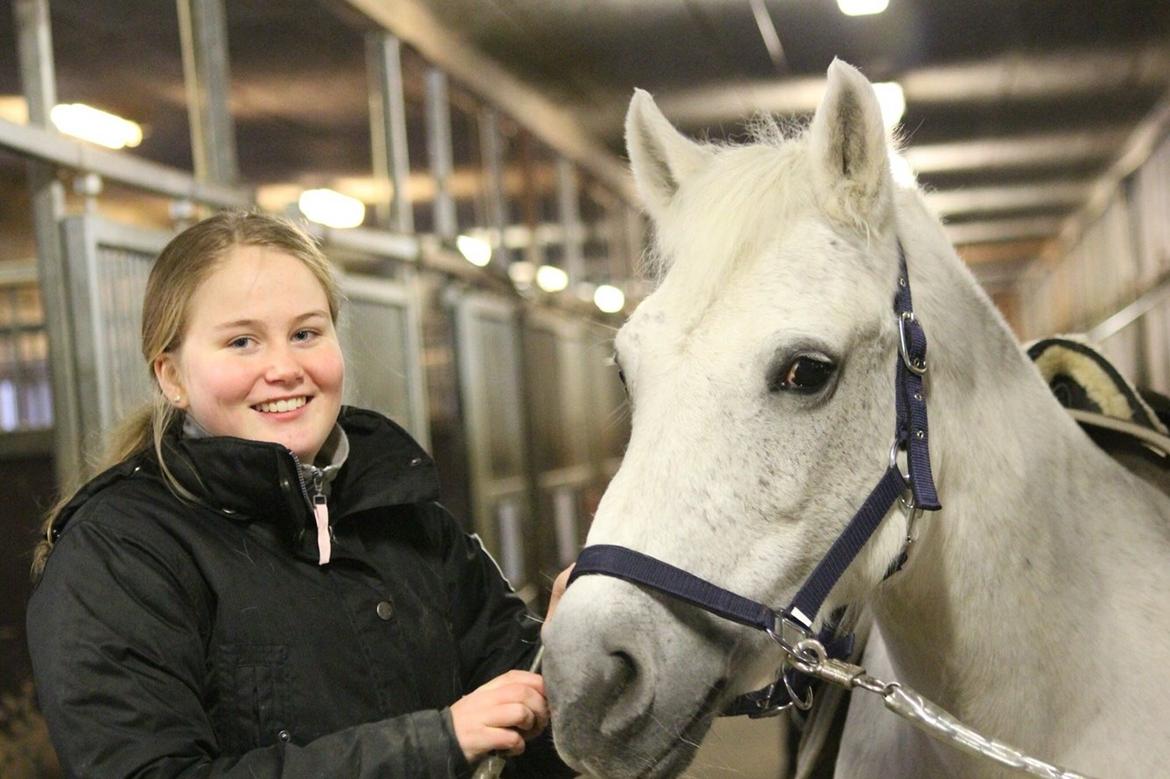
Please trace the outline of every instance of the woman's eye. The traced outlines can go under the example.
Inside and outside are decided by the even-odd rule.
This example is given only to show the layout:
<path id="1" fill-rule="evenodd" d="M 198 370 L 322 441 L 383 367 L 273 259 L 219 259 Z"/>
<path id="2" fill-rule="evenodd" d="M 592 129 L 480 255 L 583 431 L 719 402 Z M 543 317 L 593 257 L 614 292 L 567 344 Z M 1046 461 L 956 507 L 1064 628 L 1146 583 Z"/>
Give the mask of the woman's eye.
<path id="1" fill-rule="evenodd" d="M 252 344 L 252 338 L 248 336 L 240 336 L 229 341 L 228 346 L 234 349 L 241 349 L 246 348 Z"/>
<path id="2" fill-rule="evenodd" d="M 301 341 L 301 342 L 310 340 L 317 334 L 315 330 L 309 329 L 302 329 L 295 332 L 293 336 L 293 341 Z"/>
<path id="3" fill-rule="evenodd" d="M 769 388 L 773 391 L 789 391 L 801 394 L 812 394 L 824 388 L 832 377 L 836 367 L 834 363 L 825 359 L 802 354 L 790 362 L 776 375 Z"/>

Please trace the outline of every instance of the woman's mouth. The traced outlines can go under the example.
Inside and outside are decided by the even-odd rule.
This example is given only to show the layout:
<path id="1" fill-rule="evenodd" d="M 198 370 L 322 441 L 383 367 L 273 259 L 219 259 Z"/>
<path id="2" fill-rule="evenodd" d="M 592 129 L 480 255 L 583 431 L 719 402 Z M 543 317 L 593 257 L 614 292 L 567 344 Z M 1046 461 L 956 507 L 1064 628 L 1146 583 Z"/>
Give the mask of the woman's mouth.
<path id="1" fill-rule="evenodd" d="M 259 403 L 252 406 L 253 409 L 263 413 L 273 414 L 290 412 L 301 408 L 309 402 L 310 398 L 306 396 L 299 396 L 291 398 L 287 398 Z"/>

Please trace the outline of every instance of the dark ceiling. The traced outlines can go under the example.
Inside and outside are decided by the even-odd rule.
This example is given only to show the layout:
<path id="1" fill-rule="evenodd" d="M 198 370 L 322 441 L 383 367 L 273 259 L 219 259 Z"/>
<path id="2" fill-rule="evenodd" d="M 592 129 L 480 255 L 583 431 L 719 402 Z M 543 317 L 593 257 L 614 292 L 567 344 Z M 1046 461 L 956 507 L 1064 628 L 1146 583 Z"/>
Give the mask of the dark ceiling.
<path id="1" fill-rule="evenodd" d="M 226 0 L 232 75 L 232 94 L 241 172 L 248 184 L 368 175 L 370 162 L 363 31 L 371 26 L 363 11 L 405 27 L 394 31 L 409 42 L 419 13 L 450 37 L 443 54 L 457 61 L 468 52 L 494 60 L 517 81 L 541 93 L 615 156 L 622 156 L 621 122 L 633 87 L 651 90 L 668 116 L 689 133 L 718 139 L 741 135 L 745 120 L 758 111 L 803 118 L 815 107 L 827 65 L 836 55 L 858 66 L 873 80 L 899 80 L 908 104 L 901 128 L 910 161 L 951 230 L 990 287 L 1008 283 L 1024 262 L 1038 255 L 1116 161 L 1170 87 L 1170 1 L 1159 0 L 893 0 L 880 16 L 846 17 L 832 0 L 236 0 Z M 191 164 L 175 3 L 156 0 L 50 0 L 60 99 L 92 102 L 145 123 L 147 138 L 135 154 L 184 169 Z M 0 95 L 19 93 L 10 0 L 0 2 Z M 774 59 L 764 41 L 769 25 L 778 37 L 783 55 Z"/>

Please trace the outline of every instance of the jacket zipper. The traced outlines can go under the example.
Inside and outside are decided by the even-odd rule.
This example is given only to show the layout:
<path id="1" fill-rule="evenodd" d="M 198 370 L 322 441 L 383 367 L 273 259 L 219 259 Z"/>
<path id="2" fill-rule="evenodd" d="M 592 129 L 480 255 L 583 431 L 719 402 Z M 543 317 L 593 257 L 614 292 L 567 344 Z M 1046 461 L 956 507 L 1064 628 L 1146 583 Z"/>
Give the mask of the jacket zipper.
<path id="1" fill-rule="evenodd" d="M 313 482 L 312 493 L 306 483 L 300 461 L 296 454 L 289 450 L 295 465 L 295 469 L 302 494 L 311 508 L 317 529 L 317 536 L 319 555 L 319 565 L 325 565 L 330 561 L 333 536 L 333 529 L 329 522 L 329 516 L 327 500 L 323 490 L 323 471 L 313 466 Z"/>

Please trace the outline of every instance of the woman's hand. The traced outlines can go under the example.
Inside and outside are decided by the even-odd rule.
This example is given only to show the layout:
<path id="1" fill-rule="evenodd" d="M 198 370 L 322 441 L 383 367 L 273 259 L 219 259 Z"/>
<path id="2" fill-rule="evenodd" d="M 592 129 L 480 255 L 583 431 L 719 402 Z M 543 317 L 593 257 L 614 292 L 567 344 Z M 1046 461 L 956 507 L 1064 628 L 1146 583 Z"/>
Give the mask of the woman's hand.
<path id="1" fill-rule="evenodd" d="M 575 564 L 572 564 L 560 573 L 554 581 L 544 622 L 542 626 L 542 633 L 549 623 L 557 606 L 567 587 L 568 581 Z"/>
<path id="2" fill-rule="evenodd" d="M 513 669 L 499 676 L 461 698 L 450 707 L 456 737 L 468 762 L 473 764 L 495 751 L 511 756 L 523 753 L 526 740 L 539 735 L 548 724 L 549 717 L 542 676 L 537 674 Z"/>

